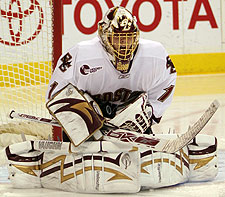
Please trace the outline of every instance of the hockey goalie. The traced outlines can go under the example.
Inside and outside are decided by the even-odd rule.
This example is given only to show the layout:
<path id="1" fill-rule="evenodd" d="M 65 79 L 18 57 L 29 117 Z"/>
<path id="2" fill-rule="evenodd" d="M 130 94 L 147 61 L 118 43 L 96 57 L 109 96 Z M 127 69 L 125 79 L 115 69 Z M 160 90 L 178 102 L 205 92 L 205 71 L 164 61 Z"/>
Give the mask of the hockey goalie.
<path id="1" fill-rule="evenodd" d="M 46 96 L 47 101 L 46 106 L 50 113 L 63 129 L 63 141 L 50 141 L 44 140 L 26 141 L 8 146 L 5 151 L 11 183 L 16 188 L 42 188 L 57 189 L 74 192 L 95 193 L 135 193 L 143 189 L 167 187 L 190 181 L 205 181 L 213 179 L 217 174 L 217 139 L 213 136 L 198 134 L 215 112 L 218 107 L 218 103 L 214 102 L 198 121 L 185 133 L 180 136 L 173 134 L 153 134 L 152 125 L 160 122 L 162 115 L 171 102 L 174 91 L 176 76 L 176 70 L 164 47 L 158 42 L 143 39 L 139 39 L 139 32 L 135 18 L 127 9 L 120 7 L 113 7 L 105 15 L 103 20 L 99 22 L 98 31 L 99 36 L 91 40 L 79 43 L 64 53 L 59 59 L 49 84 Z"/>
<path id="2" fill-rule="evenodd" d="M 8 146 L 5 150 L 8 165 L 9 175 L 13 187 L 18 188 L 40 188 L 59 189 L 72 192 L 101 193 L 134 193 L 144 189 L 157 188 L 170 186 L 189 181 L 205 181 L 213 179 L 217 174 L 218 170 L 217 165 L 217 142 L 215 137 L 211 136 L 198 134 L 190 142 L 186 141 L 187 145 L 173 153 L 165 152 L 171 149 L 163 149 L 162 146 L 158 146 L 157 142 L 164 144 L 165 141 L 172 142 L 178 137 L 172 134 L 161 134 L 156 135 L 150 134 L 145 134 L 150 122 L 149 119 L 152 113 L 152 108 L 147 103 L 147 95 L 144 93 L 139 96 L 122 109 L 115 111 L 115 118 L 104 118 L 100 108 L 96 102 L 88 95 L 84 94 L 75 87 L 69 84 L 48 102 L 47 106 L 50 112 L 61 125 L 71 142 L 39 140 L 35 141 L 26 141 Z M 214 105 L 212 105 L 207 112 L 213 113 Z M 140 141 L 135 141 L 135 139 L 142 137 Z M 204 118 L 199 120 L 204 122 Z"/>

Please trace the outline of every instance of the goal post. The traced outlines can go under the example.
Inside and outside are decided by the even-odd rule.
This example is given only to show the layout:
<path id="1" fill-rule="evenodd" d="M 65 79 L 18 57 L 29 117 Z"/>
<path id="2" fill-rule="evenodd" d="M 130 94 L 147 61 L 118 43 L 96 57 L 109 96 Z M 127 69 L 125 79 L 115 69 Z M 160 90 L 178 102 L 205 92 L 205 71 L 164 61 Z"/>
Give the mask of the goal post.
<path id="1" fill-rule="evenodd" d="M 7 116 L 11 110 L 43 117 L 51 118 L 45 105 L 45 95 L 51 74 L 58 59 L 62 52 L 62 0 L 1 0 L 0 3 L 0 133 L 4 134 L 3 142 L 12 135 L 19 134 L 22 132 L 29 136 L 43 139 L 47 138 L 49 134 L 52 135 L 52 127 L 15 119 L 11 119 Z M 56 127 L 53 130 L 55 140 L 61 139 L 61 129 Z"/>
<path id="2" fill-rule="evenodd" d="M 62 13 L 63 7 L 62 0 L 52 0 L 53 2 L 53 34 L 54 36 L 52 40 L 53 40 L 53 70 L 57 64 L 57 60 L 58 60 L 62 53 L 62 32 L 63 23 L 62 19 L 63 19 Z M 53 126 L 53 137 L 52 135 L 53 140 L 57 141 L 62 140 L 62 129 L 59 127 Z"/>

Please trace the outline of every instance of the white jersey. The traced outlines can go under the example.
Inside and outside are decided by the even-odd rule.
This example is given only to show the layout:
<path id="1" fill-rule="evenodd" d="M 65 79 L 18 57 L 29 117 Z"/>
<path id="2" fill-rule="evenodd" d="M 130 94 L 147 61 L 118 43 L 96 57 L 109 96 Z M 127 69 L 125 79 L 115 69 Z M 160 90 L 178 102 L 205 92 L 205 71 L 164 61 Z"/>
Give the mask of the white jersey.
<path id="1" fill-rule="evenodd" d="M 133 93 L 137 92 L 147 92 L 149 101 L 153 108 L 154 121 L 158 123 L 166 108 L 171 104 L 176 78 L 176 71 L 163 46 L 158 42 L 142 39 L 140 39 L 138 48 L 133 60 L 131 68 L 129 72 L 125 74 L 123 74 L 119 71 L 115 69 L 108 56 L 101 44 L 99 38 L 95 38 L 91 40 L 80 42 L 72 48 L 65 52 L 59 59 L 56 67 L 51 78 L 46 96 L 47 101 L 57 92 L 70 83 L 82 90 L 90 94 L 94 99 L 97 98 L 103 101 L 108 101 L 114 103 L 121 103 L 126 102 Z"/>

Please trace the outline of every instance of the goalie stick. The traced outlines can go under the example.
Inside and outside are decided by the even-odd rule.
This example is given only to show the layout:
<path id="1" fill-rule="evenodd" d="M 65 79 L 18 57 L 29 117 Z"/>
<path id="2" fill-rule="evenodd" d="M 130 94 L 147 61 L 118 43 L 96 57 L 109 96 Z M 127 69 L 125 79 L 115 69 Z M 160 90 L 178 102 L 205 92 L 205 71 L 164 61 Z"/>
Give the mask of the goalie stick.
<path id="1" fill-rule="evenodd" d="M 9 117 L 12 118 L 10 119 L 17 118 L 25 120 L 32 121 L 40 123 L 49 124 L 53 126 L 56 126 L 61 127 L 59 123 L 55 120 L 54 119 L 50 119 L 39 117 L 32 115 L 31 115 L 20 113 L 15 112 L 15 110 L 13 110 L 9 113 Z"/>
<path id="2" fill-rule="evenodd" d="M 133 146 L 141 147 L 145 148 L 147 147 L 155 151 L 171 153 L 177 152 L 189 143 L 203 128 L 215 113 L 219 106 L 218 100 L 214 100 L 208 108 L 194 125 L 188 128 L 188 131 L 183 134 L 182 134 L 175 139 L 170 139 L 160 138 L 154 137 L 154 135 L 139 134 L 139 133 L 132 132 L 125 130 L 119 130 L 121 129 L 116 130 L 110 129 L 112 130 L 107 130 L 103 131 L 104 137 L 103 139 L 106 140 L 111 141 L 115 143 L 118 142 L 129 143 Z M 13 109 L 10 114 L 10 118 L 17 118 L 29 120 L 34 121 L 41 123 L 50 124 L 57 126 L 61 126 L 55 121 L 50 119 L 42 118 L 31 115 L 16 113 Z"/>

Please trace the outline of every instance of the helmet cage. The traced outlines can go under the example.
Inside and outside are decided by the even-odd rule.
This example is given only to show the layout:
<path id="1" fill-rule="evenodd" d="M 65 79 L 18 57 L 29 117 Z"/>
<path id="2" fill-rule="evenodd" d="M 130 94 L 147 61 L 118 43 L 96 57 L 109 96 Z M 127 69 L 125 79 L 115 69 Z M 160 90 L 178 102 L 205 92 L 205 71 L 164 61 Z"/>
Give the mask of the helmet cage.
<path id="1" fill-rule="evenodd" d="M 117 33 L 113 31 L 114 32 L 106 32 L 106 36 L 105 34 L 106 39 L 106 43 L 105 43 L 108 47 L 118 59 L 123 61 L 131 59 L 132 56 L 134 52 L 138 45 L 139 36 L 139 32 L 118 33 Z"/>

